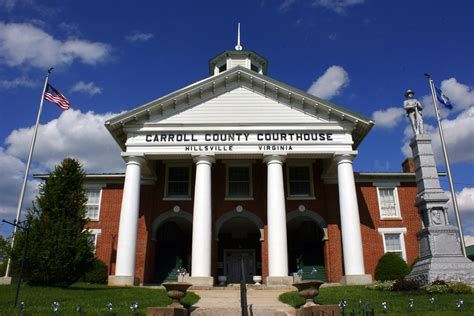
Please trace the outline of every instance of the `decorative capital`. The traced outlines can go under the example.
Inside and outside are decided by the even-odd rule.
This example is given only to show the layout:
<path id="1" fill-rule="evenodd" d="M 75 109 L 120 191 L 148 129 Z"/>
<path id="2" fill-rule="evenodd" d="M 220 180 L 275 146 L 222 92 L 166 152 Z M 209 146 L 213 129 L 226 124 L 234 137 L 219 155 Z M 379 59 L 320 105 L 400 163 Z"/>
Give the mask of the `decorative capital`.
<path id="1" fill-rule="evenodd" d="M 205 163 L 211 165 L 216 162 L 215 158 L 209 155 L 197 155 L 193 157 L 193 161 L 197 164 Z"/>
<path id="2" fill-rule="evenodd" d="M 352 161 L 355 159 L 356 155 L 355 153 L 335 153 L 333 156 L 333 160 L 338 164 L 343 162 L 352 164 Z"/>
<path id="3" fill-rule="evenodd" d="M 286 158 L 286 156 L 284 155 L 273 154 L 269 154 L 264 156 L 263 162 L 267 164 L 276 163 L 282 164 L 285 162 Z"/>
<path id="4" fill-rule="evenodd" d="M 122 154 L 122 158 L 125 160 L 127 165 L 130 164 L 137 164 L 141 166 L 142 165 L 146 162 L 146 158 L 142 155 L 131 155 L 125 154 L 127 155 Z"/>

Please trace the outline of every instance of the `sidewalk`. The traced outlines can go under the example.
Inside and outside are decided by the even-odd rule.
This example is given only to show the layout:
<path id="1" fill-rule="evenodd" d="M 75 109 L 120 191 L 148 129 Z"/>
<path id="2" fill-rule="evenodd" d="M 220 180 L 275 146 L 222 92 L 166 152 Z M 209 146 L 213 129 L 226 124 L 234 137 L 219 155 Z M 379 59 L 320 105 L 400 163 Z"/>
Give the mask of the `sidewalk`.
<path id="1" fill-rule="evenodd" d="M 191 290 L 202 298 L 191 308 L 191 316 L 241 316 L 240 299 L 240 289 L 237 287 L 230 289 L 222 290 L 218 289 L 214 290 Z M 296 315 L 295 309 L 283 303 L 279 302 L 278 298 L 280 294 L 290 291 L 291 289 L 287 288 L 263 289 L 257 289 L 247 288 L 247 297 L 249 308 L 249 316 L 277 316 Z"/>

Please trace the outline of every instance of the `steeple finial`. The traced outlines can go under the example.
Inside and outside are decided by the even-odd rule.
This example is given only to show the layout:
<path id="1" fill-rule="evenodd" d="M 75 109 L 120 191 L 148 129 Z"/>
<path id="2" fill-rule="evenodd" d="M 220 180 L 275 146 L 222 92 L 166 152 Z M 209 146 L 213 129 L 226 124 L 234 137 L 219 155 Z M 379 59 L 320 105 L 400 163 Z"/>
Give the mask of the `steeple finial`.
<path id="1" fill-rule="evenodd" d="M 235 50 L 240 51 L 242 50 L 242 46 L 240 44 L 240 21 L 238 24 L 238 30 L 237 41 L 237 45 L 235 46 Z"/>

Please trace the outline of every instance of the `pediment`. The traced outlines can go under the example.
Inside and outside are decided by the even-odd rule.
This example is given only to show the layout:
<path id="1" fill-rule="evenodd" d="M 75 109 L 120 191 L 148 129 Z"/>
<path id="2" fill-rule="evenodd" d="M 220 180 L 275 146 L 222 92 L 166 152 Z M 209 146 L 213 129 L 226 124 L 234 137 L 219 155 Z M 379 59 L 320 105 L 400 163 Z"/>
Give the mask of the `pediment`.
<path id="1" fill-rule="evenodd" d="M 251 90 L 244 86 L 240 86 L 216 96 L 208 100 L 191 105 L 184 105 L 180 108 L 171 108 L 153 116 L 143 124 L 172 125 L 215 125 L 216 123 L 228 125 L 279 124 L 322 124 L 330 122 L 327 118 L 319 117 L 309 108 L 305 110 L 300 106 L 291 106 L 260 94 Z"/>
<path id="2" fill-rule="evenodd" d="M 183 128 L 195 126 L 233 126 L 266 125 L 307 126 L 326 125 L 339 126 L 351 131 L 355 149 L 375 123 L 369 119 L 351 111 L 333 104 L 297 89 L 245 68 L 237 66 L 218 75 L 213 76 L 190 85 L 132 110 L 119 115 L 106 122 L 106 126 L 119 144 L 124 150 L 127 130 L 165 126 L 173 126 Z"/>

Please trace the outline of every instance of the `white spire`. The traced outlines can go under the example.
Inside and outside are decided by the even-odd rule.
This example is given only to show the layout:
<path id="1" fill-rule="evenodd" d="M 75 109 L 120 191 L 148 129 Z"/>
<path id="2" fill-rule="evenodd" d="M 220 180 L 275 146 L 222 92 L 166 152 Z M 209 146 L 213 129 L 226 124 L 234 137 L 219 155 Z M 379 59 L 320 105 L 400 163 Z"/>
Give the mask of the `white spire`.
<path id="1" fill-rule="evenodd" d="M 238 24 L 238 29 L 237 44 L 235 47 L 235 50 L 240 51 L 242 50 L 242 46 L 240 44 L 240 21 Z"/>

